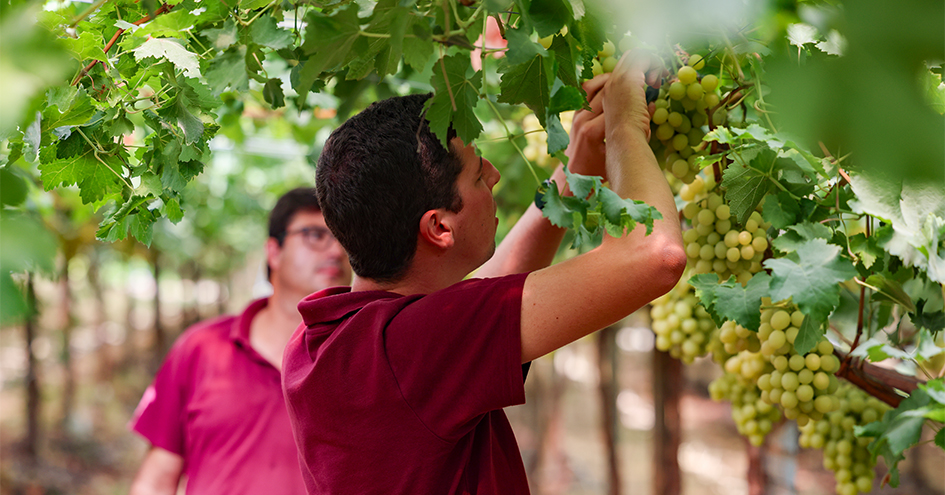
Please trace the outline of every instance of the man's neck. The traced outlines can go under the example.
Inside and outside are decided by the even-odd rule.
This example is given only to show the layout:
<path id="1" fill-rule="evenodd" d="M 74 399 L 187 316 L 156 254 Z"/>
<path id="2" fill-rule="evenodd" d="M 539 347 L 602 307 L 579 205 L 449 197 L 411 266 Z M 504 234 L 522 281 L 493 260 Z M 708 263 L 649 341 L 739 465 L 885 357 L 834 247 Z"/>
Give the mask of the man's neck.
<path id="1" fill-rule="evenodd" d="M 302 320 L 297 308 L 298 302 L 302 297 L 288 296 L 275 291 L 269 299 L 267 306 L 260 311 L 252 320 L 250 330 L 250 344 L 258 353 L 277 368 L 281 370 L 282 358 L 282 353 L 287 342 Z"/>

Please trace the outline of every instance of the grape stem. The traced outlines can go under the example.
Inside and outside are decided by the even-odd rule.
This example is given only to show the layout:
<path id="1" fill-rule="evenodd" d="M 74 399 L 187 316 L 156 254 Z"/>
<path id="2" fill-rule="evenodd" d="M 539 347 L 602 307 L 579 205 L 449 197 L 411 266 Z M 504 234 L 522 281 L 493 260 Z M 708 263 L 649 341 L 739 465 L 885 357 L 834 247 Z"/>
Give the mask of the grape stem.
<path id="1" fill-rule="evenodd" d="M 835 349 L 834 353 L 841 361 L 840 367 L 835 374 L 840 378 L 844 379 L 873 396 L 893 407 L 897 407 L 904 397 L 900 391 L 909 394 L 925 381 L 916 378 L 903 375 L 893 370 L 880 367 L 848 354 L 844 354 Z"/>
<path id="2" fill-rule="evenodd" d="M 173 5 L 166 4 L 162 4 L 154 13 L 146 16 L 132 23 L 137 26 L 148 22 L 158 15 L 165 13 L 173 8 Z M 97 60 L 93 60 L 78 74 L 72 83 L 74 87 L 80 80 L 85 77 L 88 73 L 99 61 Z M 105 46 L 103 51 L 107 54 L 111 47 L 116 43 L 118 39 L 125 31 L 125 29 L 119 29 Z"/>

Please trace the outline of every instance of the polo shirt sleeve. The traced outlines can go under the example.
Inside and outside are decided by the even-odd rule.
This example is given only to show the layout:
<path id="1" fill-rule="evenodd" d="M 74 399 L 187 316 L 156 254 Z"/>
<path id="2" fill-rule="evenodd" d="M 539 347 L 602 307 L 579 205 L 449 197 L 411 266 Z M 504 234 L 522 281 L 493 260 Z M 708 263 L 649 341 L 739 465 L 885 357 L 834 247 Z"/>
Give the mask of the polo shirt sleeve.
<path id="1" fill-rule="evenodd" d="M 389 324 L 384 334 L 389 363 L 406 402 L 429 429 L 444 440 L 456 440 L 475 427 L 485 413 L 525 402 L 521 350 L 521 312 L 522 290 L 527 273 L 502 278 L 469 280 L 418 299 L 405 307 Z"/>
<path id="2" fill-rule="evenodd" d="M 185 334 L 171 349 L 155 377 L 154 381 L 146 390 L 136 409 L 129 427 L 142 436 L 153 445 L 178 455 L 184 456 L 184 443 L 186 392 L 189 381 L 187 377 L 188 348 Z"/>

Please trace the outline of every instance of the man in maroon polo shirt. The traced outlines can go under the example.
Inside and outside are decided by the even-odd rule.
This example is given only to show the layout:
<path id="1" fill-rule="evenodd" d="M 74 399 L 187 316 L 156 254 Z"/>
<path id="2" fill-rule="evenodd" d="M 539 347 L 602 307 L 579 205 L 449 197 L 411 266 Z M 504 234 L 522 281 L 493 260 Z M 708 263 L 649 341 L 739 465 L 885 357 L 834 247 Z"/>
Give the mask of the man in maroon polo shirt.
<path id="1" fill-rule="evenodd" d="M 536 207 L 531 205 L 500 246 L 495 248 L 496 208 L 492 193 L 500 173 L 469 144 L 453 137 L 445 149 L 427 127 L 421 113 L 428 94 L 394 98 L 377 103 L 334 130 L 319 157 L 315 186 L 329 227 L 348 252 L 355 275 L 352 287 L 327 289 L 305 298 L 299 306 L 304 321 L 285 349 L 283 388 L 309 494 L 528 494 L 528 485 L 517 444 L 502 408 L 524 402 L 521 365 L 618 320 L 674 287 L 686 262 L 672 194 L 648 144 L 649 120 L 644 94 L 643 66 L 624 56 L 613 73 L 585 83 L 591 110 L 575 114 L 568 153 L 573 172 L 606 176 L 617 195 L 647 202 L 663 214 L 648 238 L 640 228 L 621 238 L 606 237 L 599 248 L 549 267 L 564 233 L 550 224 Z M 561 194 L 569 194 L 561 170 L 554 174 Z M 475 269 L 477 278 L 463 280 Z"/>
<path id="2" fill-rule="evenodd" d="M 286 193 L 277 203 L 270 215 L 266 252 L 272 296 L 252 302 L 239 316 L 226 316 L 199 323 L 188 329 L 175 343 L 152 384 L 145 392 L 130 426 L 152 444 L 132 485 L 131 494 L 176 494 L 181 476 L 186 477 L 186 492 L 192 494 L 305 494 L 305 490 L 280 384 L 280 372 L 285 343 L 301 321 L 296 305 L 306 294 L 350 282 L 350 268 L 345 253 L 326 226 L 313 188 L 299 188 Z"/>

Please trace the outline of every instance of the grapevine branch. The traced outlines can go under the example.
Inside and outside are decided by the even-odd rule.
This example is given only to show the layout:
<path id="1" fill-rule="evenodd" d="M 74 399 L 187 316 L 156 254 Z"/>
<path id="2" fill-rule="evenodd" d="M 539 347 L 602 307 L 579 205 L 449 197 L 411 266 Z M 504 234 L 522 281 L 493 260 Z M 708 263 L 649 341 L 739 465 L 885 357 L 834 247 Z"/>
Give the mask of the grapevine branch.
<path id="1" fill-rule="evenodd" d="M 163 4 L 152 14 L 150 14 L 132 23 L 134 25 L 139 26 L 151 20 L 158 15 L 165 13 L 173 8 L 173 5 Z M 99 61 L 97 60 L 93 60 L 77 75 L 71 85 L 74 86 L 78 84 L 81 79 L 85 77 L 88 73 Z M 117 41 L 120 36 L 124 33 L 125 29 L 119 29 L 105 46 L 103 51 L 107 54 L 110 49 Z"/>
<path id="2" fill-rule="evenodd" d="M 845 355 L 835 349 L 834 353 L 842 362 L 835 375 L 846 380 L 873 396 L 893 407 L 897 407 L 904 397 L 898 391 L 909 394 L 917 388 L 919 384 L 924 382 L 916 378 L 903 375 L 895 371 L 877 366 L 850 355 Z"/>

